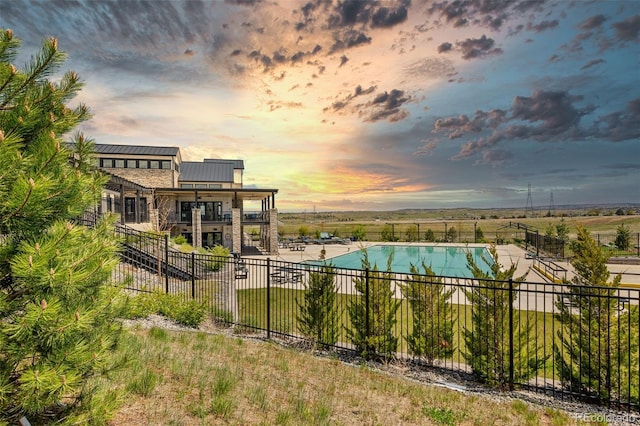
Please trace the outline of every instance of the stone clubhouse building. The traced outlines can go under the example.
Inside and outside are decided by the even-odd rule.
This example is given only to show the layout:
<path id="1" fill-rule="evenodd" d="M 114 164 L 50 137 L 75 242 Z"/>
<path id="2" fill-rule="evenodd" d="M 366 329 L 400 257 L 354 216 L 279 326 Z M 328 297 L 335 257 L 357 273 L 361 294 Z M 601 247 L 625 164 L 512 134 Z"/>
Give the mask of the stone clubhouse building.
<path id="1" fill-rule="evenodd" d="M 120 215 L 120 223 L 141 229 L 170 230 L 172 236 L 183 235 L 194 247 L 209 247 L 220 245 L 229 248 L 232 252 L 241 253 L 256 245 L 265 253 L 274 254 L 278 252 L 277 211 L 275 204 L 277 189 L 245 188 L 243 184 L 244 160 L 206 159 L 200 162 L 183 161 L 179 147 L 96 144 L 94 155 L 97 167 L 110 177 L 98 208 L 98 213 L 111 212 Z M 254 243 L 245 231 L 246 226 L 259 229 L 259 239 Z M 253 206 L 251 211 L 245 209 L 245 201 Z"/>

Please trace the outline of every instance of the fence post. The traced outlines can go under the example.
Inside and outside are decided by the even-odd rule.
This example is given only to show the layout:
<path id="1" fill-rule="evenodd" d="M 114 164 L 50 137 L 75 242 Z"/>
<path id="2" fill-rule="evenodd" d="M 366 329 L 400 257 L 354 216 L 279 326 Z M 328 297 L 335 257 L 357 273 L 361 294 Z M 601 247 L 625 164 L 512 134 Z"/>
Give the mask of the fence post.
<path id="1" fill-rule="evenodd" d="M 370 307 L 369 306 L 369 270 L 367 267 L 365 270 L 365 331 L 367 339 L 370 335 L 370 322 L 369 317 L 370 319 L 369 311 Z"/>
<path id="2" fill-rule="evenodd" d="M 514 301 L 513 286 L 513 278 L 509 278 L 509 288 L 508 292 L 509 304 L 509 390 L 514 390 L 514 316 L 514 310 L 513 305 Z"/>
<path id="3" fill-rule="evenodd" d="M 267 277 L 266 300 L 266 313 L 267 319 L 266 317 L 267 333 L 267 339 L 270 339 L 271 335 L 270 325 L 271 323 L 270 300 L 270 290 L 271 268 L 271 263 L 270 258 L 267 258 Z"/>
<path id="4" fill-rule="evenodd" d="M 192 299 L 195 299 L 195 253 L 191 251 L 191 291 Z"/>
<path id="5" fill-rule="evenodd" d="M 168 263 L 169 261 L 168 256 L 169 258 L 168 239 L 168 234 L 164 234 L 165 250 L 164 256 L 165 260 L 165 290 L 168 295 L 169 291 L 169 276 L 168 271 L 169 267 Z"/>

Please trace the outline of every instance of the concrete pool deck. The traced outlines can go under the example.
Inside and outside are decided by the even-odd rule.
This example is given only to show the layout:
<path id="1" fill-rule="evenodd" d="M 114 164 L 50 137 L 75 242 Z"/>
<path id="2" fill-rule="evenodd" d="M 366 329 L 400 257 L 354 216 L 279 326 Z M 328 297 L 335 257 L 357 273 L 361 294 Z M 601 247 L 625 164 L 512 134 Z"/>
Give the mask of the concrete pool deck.
<path id="1" fill-rule="evenodd" d="M 384 242 L 353 242 L 349 244 L 313 244 L 303 245 L 304 250 L 292 250 L 288 248 L 279 248 L 279 255 L 247 256 L 249 258 L 269 258 L 282 261 L 299 263 L 310 260 L 320 260 L 321 251 L 324 247 L 326 260 L 374 245 L 434 245 L 434 243 L 412 243 L 400 242 L 396 243 Z M 520 276 L 528 271 L 526 282 L 538 283 L 549 282 L 548 278 L 538 272 L 533 268 L 534 260 L 529 257 L 524 249 L 513 244 L 497 245 L 499 261 L 504 267 L 514 262 L 518 265 L 515 276 Z M 640 288 L 640 265 L 628 264 L 617 264 L 609 263 L 608 268 L 612 275 L 620 273 L 622 278 L 623 287 Z M 573 268 L 567 260 L 559 260 L 554 262 L 563 268 L 567 269 L 567 278 L 571 279 L 573 275 Z M 464 244 L 456 243 L 437 243 L 438 246 L 464 246 Z M 487 246 L 482 244 L 469 244 L 469 246 Z"/>

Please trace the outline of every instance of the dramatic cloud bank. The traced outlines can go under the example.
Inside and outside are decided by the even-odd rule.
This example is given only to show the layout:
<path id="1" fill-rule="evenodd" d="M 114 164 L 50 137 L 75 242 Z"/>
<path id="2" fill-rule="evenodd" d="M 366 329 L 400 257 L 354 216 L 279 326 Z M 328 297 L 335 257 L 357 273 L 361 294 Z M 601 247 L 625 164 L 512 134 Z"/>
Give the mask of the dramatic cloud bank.
<path id="1" fill-rule="evenodd" d="M 534 202 L 545 204 L 553 191 L 556 204 L 640 202 L 640 120 L 640 14 L 635 0 L 584 2 L 512 0 L 372 1 L 350 0 L 270 1 L 249 0 L 103 1 L 14 0 L 0 3 L 0 26 L 12 28 L 28 54 L 36 51 L 43 37 L 55 36 L 68 55 L 67 67 L 78 71 L 86 84 L 80 99 L 91 107 L 95 117 L 82 128 L 99 143 L 168 145 L 181 147 L 190 161 L 206 158 L 240 158 L 246 161 L 245 184 L 279 189 L 277 205 L 283 210 L 389 209 L 476 206 L 524 206 L 529 183 L 534 190 Z M 26 55 L 15 62 L 20 67 L 30 59 Z"/>

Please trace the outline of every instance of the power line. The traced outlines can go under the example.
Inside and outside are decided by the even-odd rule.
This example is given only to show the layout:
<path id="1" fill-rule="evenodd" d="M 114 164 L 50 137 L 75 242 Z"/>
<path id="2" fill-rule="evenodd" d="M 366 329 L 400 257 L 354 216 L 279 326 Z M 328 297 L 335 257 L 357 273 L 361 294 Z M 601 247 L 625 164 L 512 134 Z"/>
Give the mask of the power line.
<path id="1" fill-rule="evenodd" d="M 528 194 L 525 209 L 525 216 L 529 216 L 529 214 L 532 218 L 534 212 L 532 200 L 531 189 L 531 185 L 529 182 L 528 187 Z"/>

